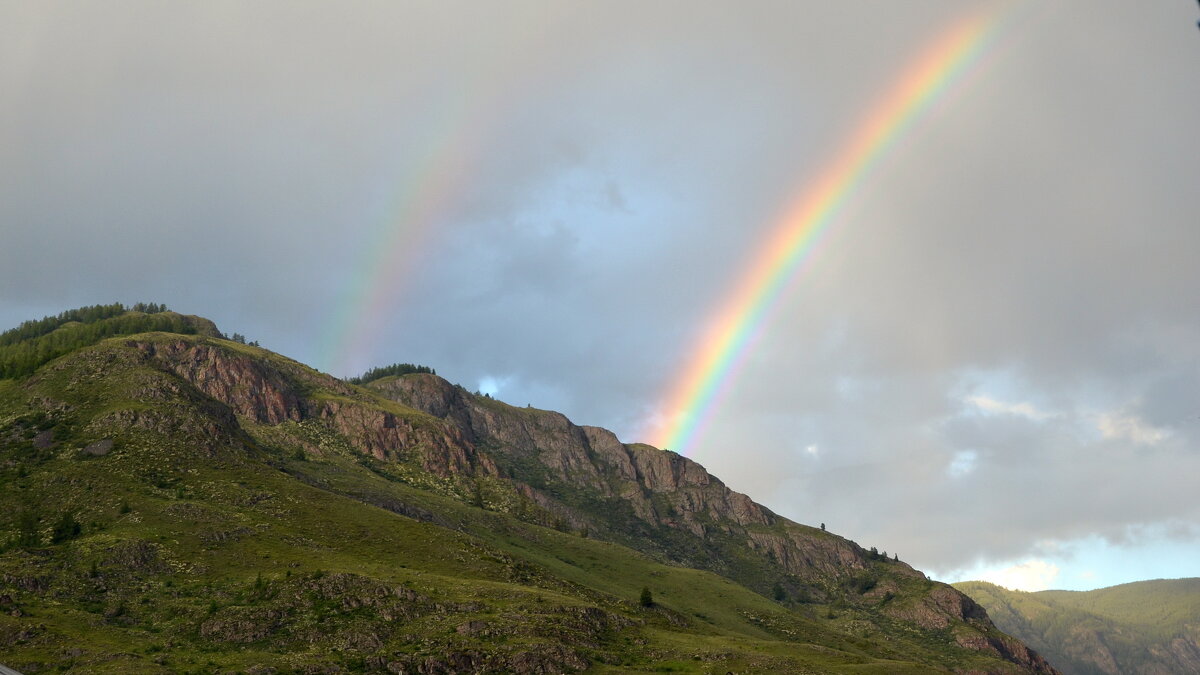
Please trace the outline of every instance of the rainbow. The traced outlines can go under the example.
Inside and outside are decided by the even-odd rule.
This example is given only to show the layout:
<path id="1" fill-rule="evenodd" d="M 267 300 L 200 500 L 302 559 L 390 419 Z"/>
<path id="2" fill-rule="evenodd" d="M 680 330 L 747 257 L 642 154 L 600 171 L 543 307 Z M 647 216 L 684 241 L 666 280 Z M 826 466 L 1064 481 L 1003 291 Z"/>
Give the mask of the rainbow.
<path id="1" fill-rule="evenodd" d="M 666 415 L 650 433 L 652 444 L 686 454 L 710 420 L 754 342 L 784 294 L 824 234 L 884 158 L 951 91 L 976 69 L 1002 23 L 996 11 L 970 15 L 949 26 L 911 63 L 812 184 L 793 202 L 757 253 L 735 287 L 709 321 L 709 326 L 659 407 Z"/>
<path id="2" fill-rule="evenodd" d="M 382 325 L 393 322 L 420 258 L 427 255 L 440 226 L 453 221 L 455 207 L 487 149 L 496 138 L 507 117 L 515 113 L 529 89 L 543 84 L 551 76 L 553 63 L 531 48 L 511 53 L 464 81 L 448 81 L 446 85 L 455 87 L 439 99 L 442 105 L 423 110 L 431 120 L 422 142 L 397 159 L 397 164 L 407 169 L 393 172 L 380 216 L 367 225 L 360 261 L 350 270 L 338 301 L 332 306 L 324 334 L 316 347 L 316 363 L 326 371 L 345 376 L 375 357 L 375 347 L 383 335 Z M 535 21 L 523 22 L 513 44 L 536 45 L 538 35 L 557 34 L 570 8 L 565 4 L 548 6 Z M 490 55 L 479 52 L 473 56 L 486 60 Z M 387 358 L 398 360 L 406 357 L 395 354 Z"/>
<path id="3" fill-rule="evenodd" d="M 318 363 L 329 372 L 346 376 L 352 357 L 370 355 L 381 333 L 380 325 L 387 319 L 398 296 L 406 286 L 404 277 L 412 271 L 418 254 L 426 250 L 436 223 L 444 217 L 453 196 L 459 193 L 461 178 L 481 145 L 482 130 L 465 119 L 464 106 L 460 103 L 443 114 L 441 127 L 427 136 L 422 147 L 410 158 L 410 172 L 395 182 L 399 186 L 385 207 L 386 214 L 370 234 L 362 262 L 351 271 L 342 301 L 336 304 L 334 316 L 319 348 Z"/>

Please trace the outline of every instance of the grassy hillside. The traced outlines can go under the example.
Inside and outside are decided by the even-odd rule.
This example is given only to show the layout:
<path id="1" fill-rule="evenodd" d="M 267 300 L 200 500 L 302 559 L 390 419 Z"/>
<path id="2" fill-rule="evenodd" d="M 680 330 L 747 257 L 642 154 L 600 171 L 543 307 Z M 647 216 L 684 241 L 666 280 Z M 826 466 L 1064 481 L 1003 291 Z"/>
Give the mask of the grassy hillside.
<path id="1" fill-rule="evenodd" d="M 1200 578 L 1136 582 L 1087 592 L 1049 591 L 1030 593 L 1009 590 L 984 582 L 965 582 L 954 585 L 985 607 L 997 626 L 1035 648 L 1063 672 L 1067 674 L 1200 672 Z"/>
<path id="2" fill-rule="evenodd" d="M 473 466 L 487 468 L 485 457 L 462 455 L 461 431 L 441 420 L 256 347 L 219 339 L 214 327 L 205 335 L 159 332 L 100 339 L 48 360 L 28 375 L 0 381 L 0 662 L 24 672 L 569 672 L 839 672 L 1022 671 L 997 653 L 963 648 L 964 624 L 921 630 L 890 610 L 929 591 L 920 578 L 891 596 L 820 602 L 778 601 L 711 572 L 675 565 L 551 521 L 498 473 L 462 473 Z M 38 340 L 70 327 L 66 322 L 25 340 Z M 215 398 L 192 386 L 196 377 L 222 396 Z M 644 587 L 654 596 L 650 607 L 638 602 Z M 407 446 L 378 440 L 408 438 Z"/>

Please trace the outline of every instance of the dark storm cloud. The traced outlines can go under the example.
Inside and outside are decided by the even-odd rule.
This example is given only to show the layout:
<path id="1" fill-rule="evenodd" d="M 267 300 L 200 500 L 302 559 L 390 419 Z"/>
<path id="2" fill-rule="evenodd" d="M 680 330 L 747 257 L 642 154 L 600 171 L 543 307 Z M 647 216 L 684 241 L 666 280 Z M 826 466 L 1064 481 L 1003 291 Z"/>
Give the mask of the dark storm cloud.
<path id="1" fill-rule="evenodd" d="M 404 265 L 376 323 L 350 316 L 352 326 L 380 326 L 368 349 L 338 356 L 350 370 L 393 361 L 424 362 L 472 389 L 490 380 L 505 401 L 563 410 L 579 422 L 612 426 L 629 441 L 651 414 L 714 310 L 787 204 L 819 173 L 909 58 L 959 16 L 994 3 L 594 3 L 590 4 L 358 3 L 7 3 L 0 9 L 0 320 L 7 325 L 85 303 L 148 300 L 203 315 L 295 358 L 332 368 L 320 348 L 383 241 L 397 241 L 385 265 Z M 1193 7 L 1113 2 L 1018 5 L 979 72 L 884 162 L 810 261 L 692 455 L 734 486 L 799 521 L 816 522 L 938 570 L 1038 553 L 1050 542 L 1096 535 L 1133 542 L 1144 525 L 1189 529 L 1200 521 L 1188 477 L 1196 475 L 1200 406 L 1200 282 L 1193 182 L 1200 170 Z M 406 220 L 415 196 L 445 191 L 425 218 Z"/>

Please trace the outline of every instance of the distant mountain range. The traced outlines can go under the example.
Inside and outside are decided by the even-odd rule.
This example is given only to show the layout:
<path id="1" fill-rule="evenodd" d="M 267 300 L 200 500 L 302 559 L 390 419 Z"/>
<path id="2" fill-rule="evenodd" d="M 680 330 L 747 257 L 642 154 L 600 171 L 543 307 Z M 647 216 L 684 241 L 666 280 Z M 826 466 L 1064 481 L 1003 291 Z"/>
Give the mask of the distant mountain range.
<path id="1" fill-rule="evenodd" d="M 1012 591 L 984 582 L 962 582 L 954 585 L 984 607 L 997 626 L 1034 648 L 1066 675 L 1200 673 L 1200 579 L 1188 579 L 1144 581 L 1084 592 L 1060 591 L 1024 592 Z"/>
<path id="2" fill-rule="evenodd" d="M 85 308 L 25 324 L 0 336 L 0 660 L 23 672 L 447 673 L 452 672 L 774 672 L 971 673 L 1056 672 L 1042 658 L 997 628 L 969 596 L 836 534 L 783 519 L 676 453 L 621 441 L 604 429 L 576 425 L 556 412 L 515 407 L 451 384 L 423 366 L 383 367 L 354 385 L 218 331 L 213 322 L 150 305 Z"/>

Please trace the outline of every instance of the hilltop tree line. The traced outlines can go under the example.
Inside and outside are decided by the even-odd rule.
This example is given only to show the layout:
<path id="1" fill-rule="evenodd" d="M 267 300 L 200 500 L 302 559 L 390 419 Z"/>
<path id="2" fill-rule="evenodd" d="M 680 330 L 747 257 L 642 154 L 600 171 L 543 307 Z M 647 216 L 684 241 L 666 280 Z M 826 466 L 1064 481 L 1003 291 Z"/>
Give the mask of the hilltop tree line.
<path id="1" fill-rule="evenodd" d="M 222 333 L 222 337 L 238 343 L 254 347 L 259 347 L 261 346 L 258 341 L 248 341 L 244 335 L 235 332 L 230 336 L 225 336 Z"/>
<path id="2" fill-rule="evenodd" d="M 177 314 L 169 313 L 164 305 L 152 303 L 138 303 L 127 309 L 120 302 L 109 305 L 98 305 L 66 311 L 56 316 L 22 323 L 19 327 L 0 334 L 0 379 L 28 376 L 44 363 L 79 348 L 91 345 L 110 337 L 154 331 L 195 334 L 197 330 L 190 320 Z"/>
<path id="3" fill-rule="evenodd" d="M 398 363 L 391 365 L 373 368 L 367 371 L 362 376 L 349 378 L 349 383 L 361 385 L 376 380 L 391 376 L 397 376 L 416 373 L 432 374 L 436 375 L 436 370 L 432 368 L 425 366 L 407 363 Z"/>
<path id="4" fill-rule="evenodd" d="M 162 304 L 138 302 L 128 309 L 121 303 L 87 306 L 62 312 L 56 316 L 48 316 L 38 320 L 25 321 L 17 327 L 0 333 L 0 346 L 6 346 L 48 334 L 65 324 L 72 322 L 88 324 L 121 315 L 129 311 L 153 314 L 168 311 L 166 306 Z"/>

